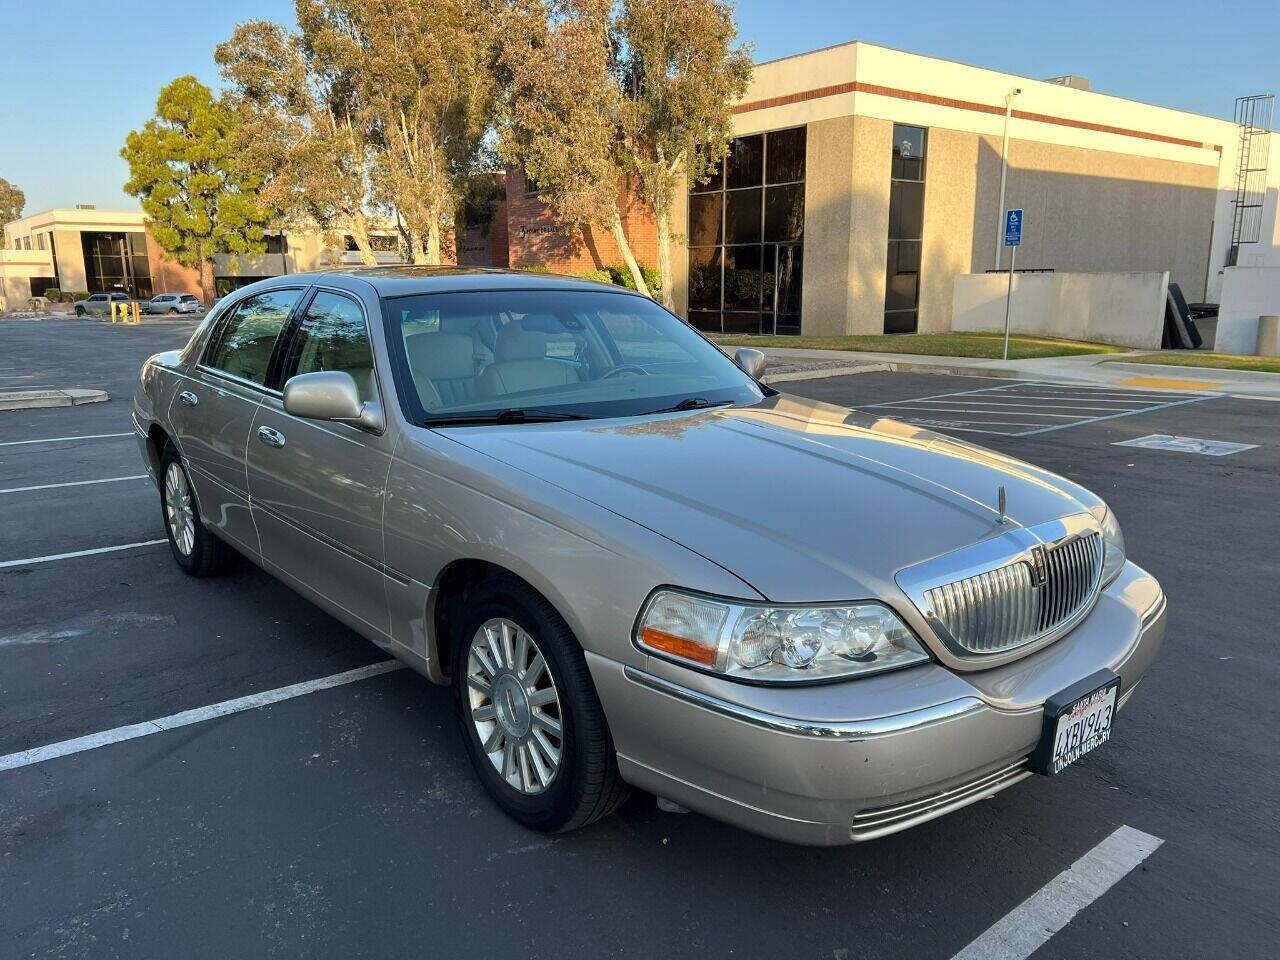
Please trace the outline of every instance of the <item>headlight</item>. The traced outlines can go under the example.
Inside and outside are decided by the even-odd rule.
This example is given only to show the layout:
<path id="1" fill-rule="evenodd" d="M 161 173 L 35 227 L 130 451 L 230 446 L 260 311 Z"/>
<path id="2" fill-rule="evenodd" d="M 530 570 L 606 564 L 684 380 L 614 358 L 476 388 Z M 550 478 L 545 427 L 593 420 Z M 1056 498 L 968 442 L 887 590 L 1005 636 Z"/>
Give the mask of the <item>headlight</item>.
<path id="1" fill-rule="evenodd" d="M 1090 511 L 1099 522 L 1104 543 L 1104 552 L 1101 584 L 1104 588 L 1119 575 L 1126 561 L 1125 544 L 1123 534 L 1113 511 L 1106 504 L 1095 507 Z"/>
<path id="2" fill-rule="evenodd" d="M 662 589 L 649 598 L 637 622 L 635 640 L 642 650 L 736 679 L 767 683 L 799 683 L 861 676 L 923 662 L 931 659 L 908 628 L 888 607 L 877 603 L 826 605 L 812 607 L 759 605 L 716 599 Z"/>

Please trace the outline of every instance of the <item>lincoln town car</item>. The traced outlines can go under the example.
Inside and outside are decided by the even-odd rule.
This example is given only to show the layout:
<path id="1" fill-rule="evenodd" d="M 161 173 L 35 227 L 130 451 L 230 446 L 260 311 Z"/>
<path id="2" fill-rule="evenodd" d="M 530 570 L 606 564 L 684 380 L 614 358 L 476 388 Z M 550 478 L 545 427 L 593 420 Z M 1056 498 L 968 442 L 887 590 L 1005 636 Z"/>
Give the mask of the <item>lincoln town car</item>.
<path id="1" fill-rule="evenodd" d="M 177 566 L 204 578 L 245 557 L 432 682 L 450 687 L 464 744 L 481 784 L 505 813 L 537 831 L 567 831 L 611 814 L 635 787 L 679 806 L 776 838 L 822 846 L 874 839 L 957 810 L 1033 776 L 1052 777 L 1127 731 L 1122 713 L 1162 643 L 1167 605 L 1158 581 L 1128 559 L 1118 519 L 1105 502 L 1074 482 L 1008 456 L 874 414 L 781 394 L 761 381 L 765 356 L 749 349 L 728 354 L 653 300 L 618 287 L 536 274 L 457 268 L 386 267 L 278 277 L 248 285 L 218 302 L 184 349 L 151 356 L 141 371 L 132 418 Z"/>

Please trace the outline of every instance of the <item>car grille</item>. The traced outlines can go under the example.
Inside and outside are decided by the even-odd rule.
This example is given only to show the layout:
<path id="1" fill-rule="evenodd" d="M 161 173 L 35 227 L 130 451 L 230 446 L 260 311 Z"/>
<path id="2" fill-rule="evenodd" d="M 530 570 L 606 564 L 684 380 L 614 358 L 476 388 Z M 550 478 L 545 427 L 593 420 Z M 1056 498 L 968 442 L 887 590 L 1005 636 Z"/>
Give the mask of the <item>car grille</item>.
<path id="1" fill-rule="evenodd" d="M 964 654 L 984 655 L 1000 653 L 1040 639 L 1073 622 L 1095 598 L 1101 574 L 1103 546 L 1099 533 L 1084 533 L 1043 549 L 1043 583 L 1037 585 L 1037 573 L 1028 559 L 1020 559 L 968 577 L 924 590 L 922 613 L 949 636 L 945 637 Z"/>

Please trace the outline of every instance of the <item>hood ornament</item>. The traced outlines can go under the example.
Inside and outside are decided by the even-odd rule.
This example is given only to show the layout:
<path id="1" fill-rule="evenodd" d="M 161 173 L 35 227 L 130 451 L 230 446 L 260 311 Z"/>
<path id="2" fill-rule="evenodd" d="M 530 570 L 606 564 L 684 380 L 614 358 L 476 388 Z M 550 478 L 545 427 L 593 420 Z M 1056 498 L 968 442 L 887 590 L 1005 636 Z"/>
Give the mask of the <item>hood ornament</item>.
<path id="1" fill-rule="evenodd" d="M 1007 523 L 1009 519 L 1006 512 L 1006 488 L 1002 485 L 998 487 L 998 512 L 997 523 L 1002 524 Z"/>

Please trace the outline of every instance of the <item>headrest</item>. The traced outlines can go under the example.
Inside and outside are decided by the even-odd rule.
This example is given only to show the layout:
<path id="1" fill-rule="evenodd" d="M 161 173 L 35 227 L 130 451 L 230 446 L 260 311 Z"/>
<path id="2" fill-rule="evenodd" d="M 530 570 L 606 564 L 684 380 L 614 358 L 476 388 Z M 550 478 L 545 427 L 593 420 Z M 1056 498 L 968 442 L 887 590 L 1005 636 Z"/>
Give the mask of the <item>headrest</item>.
<path id="1" fill-rule="evenodd" d="M 440 331 L 444 333 L 466 334 L 470 335 L 477 325 L 487 317 L 479 315 L 442 315 L 440 319 Z"/>
<path id="2" fill-rule="evenodd" d="M 495 362 L 504 362 L 544 358 L 546 354 L 546 335 L 540 332 L 523 329 L 519 322 L 510 322 L 499 330 L 494 348 Z"/>
<path id="3" fill-rule="evenodd" d="M 470 336 L 456 333 L 422 332 L 405 337 L 405 346 L 410 368 L 416 376 L 424 376 L 430 379 L 456 379 L 474 376 L 473 344 Z"/>

